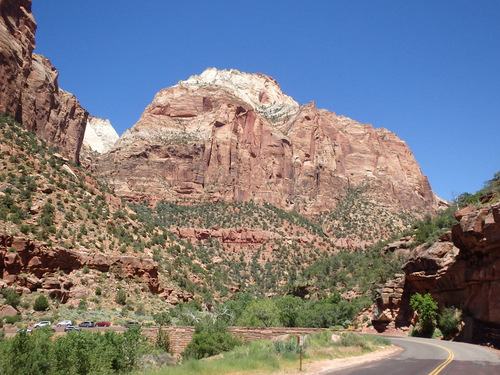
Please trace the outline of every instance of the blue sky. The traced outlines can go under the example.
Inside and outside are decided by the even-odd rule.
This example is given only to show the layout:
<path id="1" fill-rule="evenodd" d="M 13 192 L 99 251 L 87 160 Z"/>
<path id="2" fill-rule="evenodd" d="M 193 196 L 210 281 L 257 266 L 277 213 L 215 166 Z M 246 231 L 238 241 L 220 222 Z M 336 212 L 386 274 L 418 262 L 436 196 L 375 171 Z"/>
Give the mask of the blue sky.
<path id="1" fill-rule="evenodd" d="M 271 75 L 280 83 L 282 90 L 301 104 L 315 101 L 318 108 L 324 108 L 358 121 L 391 130 L 408 144 L 436 193 L 447 200 L 455 193 L 475 192 L 500 169 L 500 1 L 422 0 L 417 1 L 351 0 L 340 1 L 258 0 L 247 1 L 89 0 L 83 1 L 33 0 L 33 12 L 38 25 L 35 52 L 45 55 L 60 72 L 59 81 L 60 87 L 73 93 L 92 115 L 109 119 L 120 135 L 133 125 L 158 91 L 211 67 Z"/>

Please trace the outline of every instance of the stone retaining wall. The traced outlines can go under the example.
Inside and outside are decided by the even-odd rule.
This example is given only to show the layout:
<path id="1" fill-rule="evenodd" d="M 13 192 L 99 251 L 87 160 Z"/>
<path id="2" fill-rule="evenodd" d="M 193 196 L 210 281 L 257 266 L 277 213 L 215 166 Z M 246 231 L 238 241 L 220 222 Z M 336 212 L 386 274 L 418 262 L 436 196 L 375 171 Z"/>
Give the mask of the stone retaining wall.
<path id="1" fill-rule="evenodd" d="M 247 340 L 259 340 L 263 339 L 270 340 L 277 337 L 285 335 L 304 335 L 318 332 L 324 330 L 323 328 L 297 328 L 275 327 L 230 327 L 229 330 L 231 334 L 241 336 Z M 194 326 L 165 326 L 161 328 L 170 334 L 171 351 L 176 355 L 180 355 L 191 340 L 194 333 Z M 156 338 L 159 327 L 150 327 L 148 328 L 143 328 L 142 332 L 149 337 L 156 340 Z"/>

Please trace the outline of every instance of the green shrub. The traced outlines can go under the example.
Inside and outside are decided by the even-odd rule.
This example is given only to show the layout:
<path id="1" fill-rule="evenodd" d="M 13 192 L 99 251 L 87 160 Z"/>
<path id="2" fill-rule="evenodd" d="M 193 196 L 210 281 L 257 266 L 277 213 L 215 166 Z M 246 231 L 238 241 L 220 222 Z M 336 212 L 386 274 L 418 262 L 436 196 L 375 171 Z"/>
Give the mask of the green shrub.
<path id="1" fill-rule="evenodd" d="M 442 333 L 445 338 L 449 338 L 458 333 L 460 329 L 461 319 L 461 311 L 452 306 L 444 309 L 440 315 L 438 319 L 438 326 Z"/>
<path id="2" fill-rule="evenodd" d="M 12 316 L 5 316 L 5 322 L 8 324 L 15 324 L 16 322 L 20 322 L 22 319 L 21 315 L 14 315 Z"/>
<path id="3" fill-rule="evenodd" d="M 332 332 L 330 331 L 324 330 L 317 333 L 308 336 L 307 341 L 307 346 L 316 347 L 325 347 L 333 345 L 332 336 Z"/>
<path id="4" fill-rule="evenodd" d="M 162 312 L 155 314 L 153 317 L 155 321 L 160 327 L 163 326 L 170 325 L 172 320 L 171 317 L 168 312 Z"/>
<path id="5" fill-rule="evenodd" d="M 369 348 L 369 344 L 368 343 L 362 336 L 357 333 L 353 332 L 342 332 L 340 336 L 340 340 L 338 342 L 340 346 L 351 347 L 359 346 L 360 347 L 364 349 L 368 349 Z"/>
<path id="6" fill-rule="evenodd" d="M 43 311 L 47 310 L 49 306 L 49 302 L 47 298 L 42 294 L 36 299 L 33 305 L 34 310 L 37 311 Z"/>
<path id="7" fill-rule="evenodd" d="M 267 299 L 262 299 L 260 300 L 256 300 L 252 302 L 246 307 L 237 323 L 241 326 L 254 327 L 275 327 L 280 326 L 280 312 L 274 301 Z"/>
<path id="8" fill-rule="evenodd" d="M 366 336 L 363 336 L 366 338 L 374 345 L 380 346 L 383 345 L 389 346 L 392 345 L 390 339 L 376 335 L 370 335 Z"/>
<path id="9" fill-rule="evenodd" d="M 195 331 L 191 342 L 187 345 L 183 354 L 184 358 L 192 358 L 199 359 L 216 355 L 222 352 L 228 351 L 241 344 L 241 341 L 230 334 L 226 325 L 217 321 L 214 322 L 211 317 L 205 317 L 200 322 L 195 325 Z"/>
<path id="10" fill-rule="evenodd" d="M 294 337 L 290 339 L 285 341 L 278 341 L 274 342 L 274 346 L 276 354 L 293 353 L 298 353 L 300 349 L 299 343 L 298 343 L 296 338 Z"/>
<path id="11" fill-rule="evenodd" d="M 435 320 L 437 315 L 438 306 L 432 297 L 430 293 L 428 293 L 422 296 L 420 293 L 416 293 L 411 297 L 410 302 L 410 306 L 417 312 L 419 319 L 419 326 L 418 330 L 412 332 L 425 337 L 432 337 L 436 326 Z"/>
<path id="12" fill-rule="evenodd" d="M 122 289 L 119 289 L 116 294 L 115 298 L 115 302 L 121 305 L 125 305 L 127 301 L 127 296 L 126 292 Z"/>
<path id="13" fill-rule="evenodd" d="M 164 352 L 169 352 L 171 347 L 170 338 L 170 336 L 168 332 L 164 330 L 160 327 L 156 340 L 156 346 L 160 349 L 166 351 Z"/>
<path id="14" fill-rule="evenodd" d="M 12 288 L 7 288 L 3 290 L 2 289 L 2 294 L 6 300 L 6 304 L 11 306 L 15 308 L 19 305 L 21 300 L 21 296 L 17 294 L 17 292 Z"/>
<path id="15" fill-rule="evenodd" d="M 153 348 L 147 344 L 147 339 L 140 331 L 140 327 L 132 327 L 122 334 L 109 330 L 104 333 L 84 331 L 78 332 L 71 332 L 63 336 L 52 337 L 53 333 L 49 327 L 42 327 L 29 334 L 22 331 L 9 340 L 0 340 L 0 363 L 2 375 L 37 375 L 48 374 L 55 375 L 78 374 L 97 374 L 128 373 L 137 368 L 139 358 L 144 354 L 152 353 Z"/>

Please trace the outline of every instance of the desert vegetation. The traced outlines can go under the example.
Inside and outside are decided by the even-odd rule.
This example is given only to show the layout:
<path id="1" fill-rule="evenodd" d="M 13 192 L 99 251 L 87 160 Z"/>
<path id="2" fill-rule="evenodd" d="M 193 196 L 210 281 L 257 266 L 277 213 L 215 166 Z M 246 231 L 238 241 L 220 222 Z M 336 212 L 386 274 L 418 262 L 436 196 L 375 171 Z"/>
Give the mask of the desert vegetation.
<path id="1" fill-rule="evenodd" d="M 452 212 L 467 205 L 480 206 L 498 201 L 500 186 L 498 172 L 479 193 L 459 195 L 452 206 L 433 217 L 427 216 L 415 222 L 418 213 L 404 212 L 391 215 L 370 203 L 362 186 L 347 190 L 335 210 L 308 217 L 278 208 L 268 203 L 244 202 L 201 202 L 197 205 L 186 205 L 179 202 L 160 202 L 154 206 L 146 202 L 140 204 L 119 200 L 106 186 L 49 147 L 44 141 L 7 116 L 0 116 L 0 226 L 4 235 L 20 237 L 39 242 L 50 248 L 62 248 L 87 254 L 126 256 L 152 260 L 157 268 L 159 291 L 170 290 L 189 297 L 185 300 L 161 298 L 149 289 L 139 277 L 127 275 L 119 265 L 106 271 L 87 265 L 77 268 L 57 268 L 38 276 L 42 283 L 64 284 L 79 291 L 67 301 L 36 291 L 22 293 L 34 274 L 20 273 L 13 284 L 2 286 L 0 304 L 11 306 L 18 313 L 0 319 L 0 325 L 23 327 L 37 320 L 106 320 L 120 325 L 133 318 L 145 325 L 197 325 L 197 338 L 185 353 L 186 360 L 214 354 L 211 349 L 238 351 L 241 343 L 228 337 L 224 327 L 231 325 L 263 327 L 331 327 L 344 328 L 354 324 L 358 314 L 372 303 L 378 287 L 399 272 L 404 261 L 404 254 L 383 251 L 388 243 L 404 235 L 412 238 L 412 245 L 431 244 L 457 221 Z M 457 311 L 450 308 L 434 315 L 426 322 L 426 296 L 420 300 L 415 296 L 414 307 L 422 317 L 418 331 L 427 334 L 427 328 L 438 326 L 445 335 L 453 335 L 457 328 Z M 33 345 L 49 352 L 57 347 L 41 343 L 51 335 L 41 333 L 33 336 L 19 335 L 12 339 L 2 338 L 2 361 L 10 361 L 14 345 Z M 254 231 L 260 235 L 257 240 L 243 243 L 212 234 L 222 230 L 239 232 Z M 123 338 L 90 336 L 84 333 L 81 345 L 107 345 Z M 334 241 L 354 238 L 372 246 L 342 248 Z M 179 228 L 196 229 L 205 233 L 200 237 L 181 237 Z M 168 335 L 162 334 L 155 350 L 169 351 Z M 221 347 L 206 342 L 215 332 L 220 336 Z M 16 247 L 5 247 L 5 253 L 16 256 Z M 117 366 L 107 363 L 107 371 L 115 371 Z M 67 341 L 67 347 L 78 345 Z"/>

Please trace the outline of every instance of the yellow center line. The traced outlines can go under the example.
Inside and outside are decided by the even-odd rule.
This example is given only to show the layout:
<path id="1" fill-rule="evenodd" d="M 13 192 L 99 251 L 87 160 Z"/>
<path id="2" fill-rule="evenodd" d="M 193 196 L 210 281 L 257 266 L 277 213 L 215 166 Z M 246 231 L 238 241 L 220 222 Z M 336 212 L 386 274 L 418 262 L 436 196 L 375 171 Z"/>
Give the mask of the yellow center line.
<path id="1" fill-rule="evenodd" d="M 454 352 L 447 348 L 443 346 L 431 343 L 420 341 L 408 339 L 406 340 L 409 341 L 426 344 L 426 345 L 430 345 L 443 349 L 448 352 L 449 355 L 447 359 L 431 372 L 430 371 L 429 375 L 436 375 L 440 373 L 447 365 L 453 361 L 454 357 Z"/>

